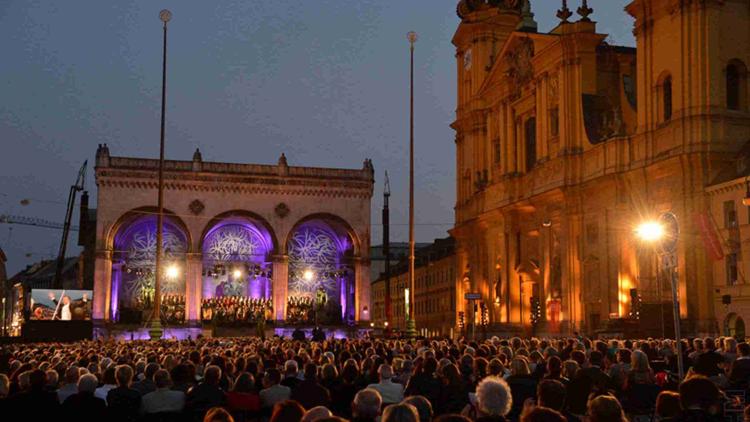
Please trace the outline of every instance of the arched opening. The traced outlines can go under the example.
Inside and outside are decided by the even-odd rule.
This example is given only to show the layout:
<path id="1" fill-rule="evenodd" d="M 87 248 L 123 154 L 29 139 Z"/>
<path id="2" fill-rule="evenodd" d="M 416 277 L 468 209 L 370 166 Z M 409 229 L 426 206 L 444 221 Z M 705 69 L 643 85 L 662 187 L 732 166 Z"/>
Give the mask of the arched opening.
<path id="1" fill-rule="evenodd" d="M 726 68 L 725 75 L 726 107 L 731 110 L 743 110 L 745 107 L 745 95 L 746 73 L 746 68 L 743 62 L 739 60 L 731 60 Z"/>
<path id="2" fill-rule="evenodd" d="M 745 324 L 743 318 L 735 313 L 731 313 L 724 319 L 724 335 L 733 337 L 743 342 L 746 337 Z"/>
<path id="3" fill-rule="evenodd" d="M 110 309 L 112 319 L 125 323 L 142 323 L 152 314 L 154 295 L 157 219 L 155 214 L 145 209 L 134 211 L 125 216 L 114 229 L 112 239 L 113 249 Z M 184 225 L 178 218 L 171 215 L 165 215 L 162 234 L 163 266 L 160 290 L 162 300 L 161 315 L 163 321 L 169 324 L 179 324 L 185 320 L 186 256 L 190 242 L 188 233 Z"/>
<path id="4" fill-rule="evenodd" d="M 202 240 L 202 291 L 201 320 L 224 324 L 237 324 L 257 322 L 272 319 L 272 267 L 271 256 L 276 249 L 274 237 L 265 221 L 249 213 L 236 212 L 224 214 L 212 220 L 205 231 Z"/>
<path id="5" fill-rule="evenodd" d="M 533 117 L 527 119 L 524 126 L 525 142 L 525 167 L 527 172 L 533 169 L 537 162 L 536 139 L 536 119 Z"/>
<path id="6" fill-rule="evenodd" d="M 340 218 L 326 215 L 319 215 L 303 219 L 291 230 L 286 243 L 286 248 L 289 259 L 288 270 L 288 299 L 286 320 L 293 323 L 324 324 L 353 323 L 356 314 L 355 303 L 355 267 L 353 259 L 359 250 L 358 242 L 351 227 Z"/>

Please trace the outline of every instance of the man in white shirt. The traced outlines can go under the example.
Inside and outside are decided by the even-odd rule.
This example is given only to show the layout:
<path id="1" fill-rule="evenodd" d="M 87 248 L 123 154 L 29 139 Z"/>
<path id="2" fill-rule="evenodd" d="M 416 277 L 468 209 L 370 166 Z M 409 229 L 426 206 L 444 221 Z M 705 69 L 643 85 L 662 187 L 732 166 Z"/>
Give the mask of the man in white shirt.
<path id="1" fill-rule="evenodd" d="M 145 414 L 151 414 L 167 412 L 172 413 L 176 413 L 181 412 L 184 408 L 186 399 L 186 395 L 181 391 L 170 390 L 171 383 L 171 379 L 168 371 L 161 369 L 154 374 L 154 380 L 157 390 L 144 395 L 142 399 L 142 412 Z"/>
<path id="2" fill-rule="evenodd" d="M 66 295 L 62 295 L 62 304 L 60 305 L 56 299 L 54 293 L 50 291 L 49 296 L 50 300 L 57 306 L 53 319 L 59 319 L 64 321 L 68 321 L 72 320 L 71 303 L 70 297 Z"/>
<path id="3" fill-rule="evenodd" d="M 378 371 L 380 382 L 376 384 L 371 384 L 366 386 L 379 392 L 381 396 L 383 405 L 388 404 L 400 403 L 404 397 L 404 386 L 400 384 L 392 382 L 393 371 L 390 365 L 386 364 L 381 364 Z"/>

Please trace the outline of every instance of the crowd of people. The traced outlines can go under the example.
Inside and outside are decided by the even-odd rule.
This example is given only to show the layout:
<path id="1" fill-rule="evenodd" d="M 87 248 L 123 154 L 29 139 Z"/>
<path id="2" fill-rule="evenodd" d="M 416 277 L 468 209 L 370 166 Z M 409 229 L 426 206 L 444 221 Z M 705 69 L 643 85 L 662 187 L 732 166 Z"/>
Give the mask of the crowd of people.
<path id="1" fill-rule="evenodd" d="M 314 311 L 315 301 L 313 297 L 303 296 L 290 296 L 287 301 L 287 322 L 293 324 L 310 324 L 314 323 Z"/>
<path id="2" fill-rule="evenodd" d="M 167 323 L 171 325 L 184 323 L 185 319 L 185 296 L 181 294 L 166 294 L 162 296 L 161 305 L 162 319 Z"/>
<path id="3" fill-rule="evenodd" d="M 255 324 L 273 319 L 273 308 L 271 299 L 236 296 L 222 296 L 224 297 L 207 298 L 203 299 L 201 307 L 201 319 L 205 322 L 211 322 L 218 325 L 242 325 Z"/>
<path id="4" fill-rule="evenodd" d="M 5 346 L 0 353 L 0 415 L 14 415 L 18 420 L 133 421 L 168 421 L 177 420 L 217 422 L 257 420 L 275 422 L 350 421 L 357 422 L 439 422 L 568 421 L 617 422 L 651 420 L 682 422 L 741 420 L 750 421 L 750 407 L 744 408 L 750 380 L 750 344 L 729 338 L 698 338 L 684 345 L 686 377 L 678 380 L 675 345 L 671 340 L 595 341 L 584 338 L 547 339 L 495 338 L 482 341 L 435 339 L 403 340 L 364 339 L 309 341 L 274 338 L 243 337 L 149 342 L 86 341 L 73 344 L 16 344 Z"/>

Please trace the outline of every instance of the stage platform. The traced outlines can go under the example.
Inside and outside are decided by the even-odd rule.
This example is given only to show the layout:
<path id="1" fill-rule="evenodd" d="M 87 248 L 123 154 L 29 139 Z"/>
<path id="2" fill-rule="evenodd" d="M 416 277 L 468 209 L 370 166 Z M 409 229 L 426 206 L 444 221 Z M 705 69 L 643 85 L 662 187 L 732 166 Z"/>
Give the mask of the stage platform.
<path id="1" fill-rule="evenodd" d="M 252 326 L 243 327 L 203 326 L 190 327 L 184 326 L 165 326 L 163 338 L 168 339 L 185 340 L 189 338 L 195 339 L 199 336 L 211 338 L 257 336 L 257 329 Z M 137 340 L 149 340 L 148 328 L 144 326 L 120 324 L 100 325 L 95 325 L 93 331 L 93 339 Z M 372 330 L 368 328 L 343 326 L 320 326 L 327 338 L 343 339 L 348 338 L 363 338 Z M 307 339 L 311 339 L 314 326 L 304 326 L 275 324 L 267 324 L 264 332 L 267 339 L 276 336 L 290 338 L 295 329 L 299 328 L 304 332 Z"/>

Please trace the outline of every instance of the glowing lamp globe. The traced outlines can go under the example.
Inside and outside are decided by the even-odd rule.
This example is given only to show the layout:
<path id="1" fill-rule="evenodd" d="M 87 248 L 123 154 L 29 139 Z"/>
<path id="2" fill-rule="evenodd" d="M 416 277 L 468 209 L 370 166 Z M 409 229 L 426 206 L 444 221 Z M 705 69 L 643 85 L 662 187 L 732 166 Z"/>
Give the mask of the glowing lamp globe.
<path id="1" fill-rule="evenodd" d="M 171 11 L 167 10 L 168 9 L 164 9 L 160 11 L 159 16 L 160 20 L 165 23 L 169 22 L 171 19 L 172 15 Z"/>
<path id="2" fill-rule="evenodd" d="M 172 279 L 173 279 L 177 278 L 179 274 L 179 270 L 177 266 L 175 265 L 170 265 L 166 270 L 166 274 L 167 278 Z"/>
<path id="3" fill-rule="evenodd" d="M 314 273 L 310 270 L 305 270 L 303 274 L 303 278 L 307 281 L 312 281 L 314 277 Z"/>
<path id="4" fill-rule="evenodd" d="M 239 269 L 235 269 L 233 272 L 233 276 L 235 279 L 239 279 L 242 275 L 242 273 Z"/>
<path id="5" fill-rule="evenodd" d="M 407 40 L 412 44 L 413 44 L 418 40 L 418 36 L 416 32 L 412 31 L 411 31 L 407 33 Z"/>
<path id="6" fill-rule="evenodd" d="M 642 240 L 648 242 L 653 242 L 661 240 L 665 234 L 664 227 L 661 223 L 654 221 L 649 221 L 640 224 L 636 229 L 636 235 Z"/>

